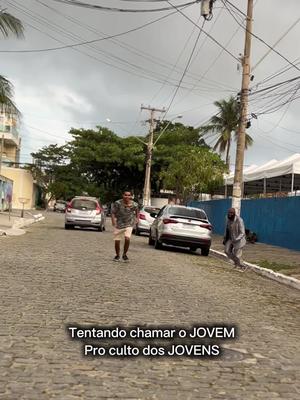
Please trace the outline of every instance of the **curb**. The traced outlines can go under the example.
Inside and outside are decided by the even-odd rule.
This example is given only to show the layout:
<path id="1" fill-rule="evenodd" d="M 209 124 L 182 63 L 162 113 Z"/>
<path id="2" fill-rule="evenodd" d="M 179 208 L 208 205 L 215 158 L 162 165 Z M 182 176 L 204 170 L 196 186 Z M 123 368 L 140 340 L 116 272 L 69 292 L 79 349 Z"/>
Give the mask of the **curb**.
<path id="1" fill-rule="evenodd" d="M 35 215 L 31 214 L 33 218 L 20 218 L 16 221 L 14 223 L 11 227 L 5 230 L 0 230 L 0 236 L 18 236 L 26 233 L 26 231 L 22 229 L 28 227 L 33 224 L 43 220 L 46 218 L 41 214 L 39 214 Z"/>
<path id="2" fill-rule="evenodd" d="M 290 277 L 259 266 L 245 261 L 242 262 L 247 266 L 247 267 L 255 272 L 260 275 L 268 278 L 278 282 L 294 288 L 300 290 L 300 280 L 296 279 L 297 278 Z M 225 253 L 212 249 L 210 249 L 210 252 L 216 257 L 224 259 L 228 261 L 228 259 Z"/>

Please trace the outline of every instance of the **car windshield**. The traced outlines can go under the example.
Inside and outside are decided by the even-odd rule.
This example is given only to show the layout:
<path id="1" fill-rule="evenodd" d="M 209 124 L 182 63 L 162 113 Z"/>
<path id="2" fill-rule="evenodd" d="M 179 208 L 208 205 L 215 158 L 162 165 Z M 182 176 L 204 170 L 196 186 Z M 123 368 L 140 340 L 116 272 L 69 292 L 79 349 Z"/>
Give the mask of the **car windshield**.
<path id="1" fill-rule="evenodd" d="M 172 206 L 169 210 L 169 213 L 173 215 L 185 217 L 189 218 L 204 219 L 206 220 L 207 218 L 206 214 L 201 210 L 197 210 L 189 208 L 173 207 Z"/>
<path id="2" fill-rule="evenodd" d="M 155 214 L 156 216 L 160 210 L 160 208 L 156 208 L 146 207 L 145 206 L 144 211 L 150 214 L 151 213 Z"/>
<path id="3" fill-rule="evenodd" d="M 94 210 L 97 208 L 97 204 L 96 202 L 92 200 L 82 199 L 77 199 L 72 201 L 72 208 L 80 210 Z"/>

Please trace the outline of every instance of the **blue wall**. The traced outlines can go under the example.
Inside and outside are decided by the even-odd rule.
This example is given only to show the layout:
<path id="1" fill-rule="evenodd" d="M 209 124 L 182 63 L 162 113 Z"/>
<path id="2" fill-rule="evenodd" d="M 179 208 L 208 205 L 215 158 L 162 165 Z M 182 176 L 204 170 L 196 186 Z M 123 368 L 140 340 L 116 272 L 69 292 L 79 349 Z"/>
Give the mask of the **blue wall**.
<path id="1" fill-rule="evenodd" d="M 261 242 L 296 250 L 300 250 L 300 196 L 298 197 L 279 198 L 263 199 L 242 200 L 241 215 L 245 223 L 245 227 L 256 233 L 258 237 L 258 241 Z M 225 218 L 227 211 L 231 206 L 231 199 L 222 199 L 224 200 L 201 201 L 193 201 L 188 204 L 190 206 L 205 209 L 209 219 L 213 226 L 213 232 L 223 235 L 224 231 Z"/>

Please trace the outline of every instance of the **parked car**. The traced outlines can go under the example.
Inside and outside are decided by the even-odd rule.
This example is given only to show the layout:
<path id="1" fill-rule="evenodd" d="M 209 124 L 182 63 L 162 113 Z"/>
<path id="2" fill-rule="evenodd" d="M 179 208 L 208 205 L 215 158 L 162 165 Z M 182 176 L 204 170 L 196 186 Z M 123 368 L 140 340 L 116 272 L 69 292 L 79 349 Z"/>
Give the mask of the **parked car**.
<path id="1" fill-rule="evenodd" d="M 59 211 L 57 212 L 65 212 L 67 204 L 67 202 L 62 200 L 57 200 L 54 205 L 53 207 L 53 211 L 55 212 Z"/>
<path id="2" fill-rule="evenodd" d="M 173 205 L 167 205 L 160 210 L 150 228 L 149 241 L 149 245 L 154 245 L 156 249 L 161 249 L 164 244 L 190 248 L 191 251 L 196 251 L 197 247 L 201 249 L 201 255 L 208 256 L 210 250 L 211 242 L 212 226 L 208 220 L 206 214 L 202 209 Z"/>
<path id="3" fill-rule="evenodd" d="M 71 229 L 76 226 L 83 227 L 91 227 L 96 228 L 100 231 L 105 230 L 105 214 L 103 209 L 100 203 L 97 198 L 92 197 L 84 196 L 77 196 L 71 200 L 71 201 L 67 206 L 65 214 L 65 229 Z"/>
<path id="4" fill-rule="evenodd" d="M 152 224 L 156 216 L 160 210 L 160 208 L 149 206 L 142 206 L 141 210 L 140 208 L 138 223 L 134 226 L 134 231 L 136 235 L 140 235 L 142 233 L 147 233 L 149 234 L 151 224 Z"/>

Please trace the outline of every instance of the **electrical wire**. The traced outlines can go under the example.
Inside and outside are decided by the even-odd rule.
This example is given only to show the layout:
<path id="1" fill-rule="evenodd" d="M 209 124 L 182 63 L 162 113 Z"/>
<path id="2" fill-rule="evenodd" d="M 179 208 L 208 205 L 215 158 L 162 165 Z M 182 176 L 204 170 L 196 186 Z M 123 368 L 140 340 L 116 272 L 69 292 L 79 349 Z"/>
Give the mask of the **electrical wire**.
<path id="1" fill-rule="evenodd" d="M 91 40 L 85 41 L 78 43 L 65 45 L 63 46 L 48 48 L 39 49 L 17 50 L 0 50 L 0 53 L 34 53 L 54 51 L 82 46 L 88 44 L 99 42 L 103 41 L 126 35 L 130 33 L 135 32 L 153 24 L 169 17 L 170 16 L 178 13 L 178 11 L 175 11 L 151 21 L 134 28 L 115 34 Z"/>
<path id="2" fill-rule="evenodd" d="M 160 79 L 165 79 L 165 76 L 161 75 L 160 78 L 157 73 L 156 76 L 151 71 L 144 68 L 131 63 L 118 57 L 117 57 L 110 53 L 104 52 L 105 55 L 111 58 L 117 59 L 118 62 L 122 62 L 138 70 L 138 72 L 133 72 L 123 68 L 119 65 L 114 65 L 105 61 L 99 59 L 81 50 L 75 48 L 73 49 L 95 60 L 113 67 L 118 69 L 132 74 L 142 78 L 151 80 L 160 83 L 163 81 Z M 38 17 L 33 17 L 33 14 L 23 9 L 19 8 L 15 5 L 10 5 L 13 7 L 29 16 L 34 18 L 37 22 L 42 23 L 43 27 L 46 24 L 53 30 L 57 31 L 57 25 L 52 23 L 50 24 L 48 23 L 46 18 L 41 19 L 37 13 Z M 72 38 L 78 38 L 78 36 L 68 32 L 65 28 L 64 30 L 59 29 L 59 31 L 65 35 Z M 65 43 L 60 40 L 37 28 L 29 24 L 33 28 L 45 34 L 55 40 L 61 43 Z M 175 81 L 174 83 L 170 82 L 167 83 L 172 86 L 176 86 Z M 148 76 L 142 75 L 140 74 L 144 71 Z M 97 48 L 94 49 L 97 51 L 103 53 Z M 209 90 L 212 91 L 211 87 Z M 151 77 L 150 79 L 149 74 Z"/>
<path id="3" fill-rule="evenodd" d="M 251 36 L 252 36 L 262 43 L 271 50 L 283 59 L 289 64 L 293 67 L 300 71 L 300 67 L 299 69 L 298 66 L 292 62 L 286 57 L 278 51 L 272 46 L 270 45 L 264 40 L 257 35 L 252 32 L 248 31 L 246 27 L 241 24 L 237 19 L 226 3 L 230 4 L 233 7 L 237 10 L 239 9 L 230 2 L 231 1 L 225 0 L 221 0 L 228 11 L 236 22 L 245 29 L 245 31 L 251 34 Z"/>
<path id="4" fill-rule="evenodd" d="M 149 61 L 166 69 L 170 70 L 170 68 L 178 73 L 182 73 L 182 71 L 174 65 L 170 63 L 165 60 L 160 58 L 153 54 L 150 54 L 144 51 L 117 39 L 110 39 L 109 41 L 115 44 L 137 56 L 146 59 L 148 63 Z M 49 9 L 57 14 L 62 16 L 69 21 L 76 25 L 76 29 L 78 26 L 82 27 L 90 32 L 103 35 L 108 35 L 105 33 L 95 29 L 79 20 L 75 18 L 63 13 L 39 0 L 34 0 L 39 4 Z M 227 85 L 223 83 L 207 78 L 206 81 L 210 83 L 211 86 L 219 87 L 223 86 L 232 89 Z M 197 75 L 190 72 L 186 75 L 197 79 Z"/>
<path id="5" fill-rule="evenodd" d="M 194 25 L 202 32 L 207 36 L 216 44 L 220 47 L 228 54 L 233 58 L 240 63 L 240 59 L 235 56 L 211 35 L 205 31 L 198 25 L 189 17 L 185 14 L 168 0 L 166 0 L 173 8 L 177 10 L 180 14 Z"/>
<path id="6" fill-rule="evenodd" d="M 189 67 L 198 43 L 199 41 L 199 39 L 203 30 L 201 29 L 200 29 L 195 42 L 192 50 L 188 59 L 186 66 L 182 75 L 177 86 L 170 102 L 162 119 L 164 120 L 170 109 L 181 86 L 182 82 Z M 202 26 L 203 27 L 204 27 L 206 20 L 204 19 Z"/>
<path id="7" fill-rule="evenodd" d="M 86 8 L 97 10 L 114 12 L 133 13 L 142 13 L 167 11 L 173 8 L 170 7 L 166 7 L 151 9 L 126 9 L 102 6 L 88 3 L 83 3 L 77 0 L 51 0 L 59 3 Z M 188 5 L 192 5 L 197 3 L 200 0 L 198 0 L 187 3 L 181 4 L 176 7 L 181 8 L 182 8 Z"/>

